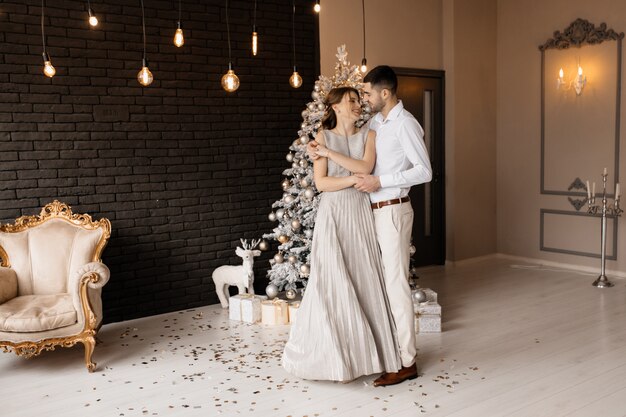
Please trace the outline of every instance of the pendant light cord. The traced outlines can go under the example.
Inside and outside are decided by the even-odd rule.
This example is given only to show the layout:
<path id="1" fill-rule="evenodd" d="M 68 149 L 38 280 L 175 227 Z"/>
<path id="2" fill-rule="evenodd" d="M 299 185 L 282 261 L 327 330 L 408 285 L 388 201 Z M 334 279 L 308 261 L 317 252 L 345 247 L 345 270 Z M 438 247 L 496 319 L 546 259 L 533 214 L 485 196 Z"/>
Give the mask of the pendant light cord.
<path id="1" fill-rule="evenodd" d="M 366 36 L 365 13 L 365 0 L 362 0 L 362 9 L 363 29 L 363 56 L 365 59 L 366 53 Z"/>
<path id="2" fill-rule="evenodd" d="M 89 13 L 91 13 L 90 0 L 87 0 L 88 5 L 88 9 Z"/>
<path id="3" fill-rule="evenodd" d="M 145 22 L 144 5 L 143 0 L 139 0 L 141 1 L 142 19 L 143 39 L 143 59 L 145 62 L 146 56 L 146 39 Z"/>
<path id="4" fill-rule="evenodd" d="M 179 11 L 178 22 L 180 25 L 181 17 L 181 12 L 182 8 L 181 4 L 181 0 L 179 0 Z"/>
<path id="5" fill-rule="evenodd" d="M 256 25 L 257 7 L 257 0 L 255 0 L 254 5 L 253 22 L 253 32 L 256 32 Z"/>
<path id="6" fill-rule="evenodd" d="M 295 0 L 292 0 L 292 36 L 293 56 L 293 62 L 294 72 L 296 69 L 296 62 L 295 41 Z"/>
<path id="7" fill-rule="evenodd" d="M 228 41 L 229 61 L 229 69 L 231 69 L 232 62 L 231 53 L 231 48 L 230 31 L 229 26 L 228 7 L 228 0 L 226 0 L 226 15 L 227 35 Z"/>
<path id="8" fill-rule="evenodd" d="M 44 8 L 45 6 L 44 1 L 46 0 L 41 0 L 41 31 L 42 35 L 43 51 L 45 54 L 46 50 L 45 32 L 44 25 Z"/>

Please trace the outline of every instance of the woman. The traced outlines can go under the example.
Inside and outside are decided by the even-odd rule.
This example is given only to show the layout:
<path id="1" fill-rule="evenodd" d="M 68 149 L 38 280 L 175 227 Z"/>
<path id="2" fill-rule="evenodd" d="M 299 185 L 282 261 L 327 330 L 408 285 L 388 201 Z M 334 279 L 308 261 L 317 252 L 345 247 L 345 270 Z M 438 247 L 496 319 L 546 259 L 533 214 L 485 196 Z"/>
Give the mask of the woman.
<path id="1" fill-rule="evenodd" d="M 326 98 L 327 112 L 322 121 L 323 128 L 315 139 L 319 145 L 316 152 L 320 157 L 314 161 L 314 178 L 317 189 L 322 192 L 315 225 L 311 255 L 311 271 L 306 291 L 283 354 L 283 366 L 289 372 L 302 378 L 317 380 L 350 381 L 364 375 L 382 372 L 396 372 L 401 366 L 396 333 L 384 288 L 383 272 L 368 195 L 353 188 L 357 178 L 352 174 L 370 174 L 375 164 L 375 132 L 356 128 L 355 123 L 360 118 L 361 110 L 358 93 L 354 88 L 343 87 L 331 90 Z"/>

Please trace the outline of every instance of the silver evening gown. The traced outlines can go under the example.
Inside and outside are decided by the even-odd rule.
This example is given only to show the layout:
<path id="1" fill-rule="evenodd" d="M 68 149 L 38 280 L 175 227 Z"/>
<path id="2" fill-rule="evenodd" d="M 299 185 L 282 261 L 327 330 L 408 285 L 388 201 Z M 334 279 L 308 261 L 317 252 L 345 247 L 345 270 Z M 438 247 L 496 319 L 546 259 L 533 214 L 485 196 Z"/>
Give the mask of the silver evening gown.
<path id="1" fill-rule="evenodd" d="M 401 366 L 395 326 L 391 314 L 383 280 L 383 269 L 376 237 L 373 216 L 368 195 L 351 187 L 338 191 L 322 193 L 314 231 L 311 256 L 311 271 L 305 293 L 283 354 L 282 362 L 285 369 L 290 373 L 301 378 L 315 380 L 349 381 L 364 375 L 382 372 L 396 372 Z M 324 130 L 327 148 L 356 159 L 362 159 L 367 135 L 366 128 L 347 138 Z M 328 175 L 336 177 L 347 176 L 351 173 L 329 159 L 328 164 Z"/>

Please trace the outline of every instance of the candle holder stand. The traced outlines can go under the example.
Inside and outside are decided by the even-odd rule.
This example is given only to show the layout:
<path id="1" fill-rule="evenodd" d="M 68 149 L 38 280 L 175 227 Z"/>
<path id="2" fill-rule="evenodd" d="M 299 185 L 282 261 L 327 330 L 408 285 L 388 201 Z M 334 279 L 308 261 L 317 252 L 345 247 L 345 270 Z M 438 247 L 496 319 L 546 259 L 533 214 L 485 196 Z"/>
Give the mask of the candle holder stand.
<path id="1" fill-rule="evenodd" d="M 596 197 L 594 192 L 593 195 L 588 188 L 587 202 L 588 206 L 588 213 L 595 215 L 599 213 L 601 214 L 601 269 L 600 276 L 591 285 L 601 288 L 612 287 L 614 284 L 610 282 L 605 273 L 606 253 L 606 232 L 607 216 L 611 216 L 615 218 L 615 222 L 623 211 L 619 205 L 619 195 L 616 193 L 613 204 L 609 204 L 606 190 L 607 174 L 606 172 L 602 174 L 603 180 L 603 186 L 602 203 L 596 205 L 595 202 Z"/>

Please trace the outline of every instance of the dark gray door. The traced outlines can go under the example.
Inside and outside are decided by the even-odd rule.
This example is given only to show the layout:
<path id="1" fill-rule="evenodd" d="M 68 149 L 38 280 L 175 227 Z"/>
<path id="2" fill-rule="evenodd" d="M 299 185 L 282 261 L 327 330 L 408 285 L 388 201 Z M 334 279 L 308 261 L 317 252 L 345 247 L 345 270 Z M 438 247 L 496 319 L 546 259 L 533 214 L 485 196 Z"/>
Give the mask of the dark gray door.
<path id="1" fill-rule="evenodd" d="M 433 182 L 412 187 L 410 194 L 412 205 L 415 213 L 412 239 L 417 251 L 413 256 L 415 266 L 420 266 L 445 263 L 445 253 L 444 146 L 444 71 L 408 69 L 404 68 L 394 68 L 398 77 L 398 96 L 403 102 L 405 108 L 414 115 L 424 129 L 425 133 L 424 140 L 430 156 L 430 160 L 433 171 Z"/>

